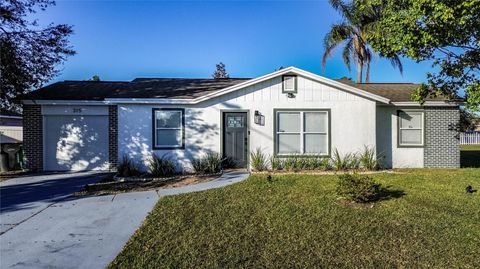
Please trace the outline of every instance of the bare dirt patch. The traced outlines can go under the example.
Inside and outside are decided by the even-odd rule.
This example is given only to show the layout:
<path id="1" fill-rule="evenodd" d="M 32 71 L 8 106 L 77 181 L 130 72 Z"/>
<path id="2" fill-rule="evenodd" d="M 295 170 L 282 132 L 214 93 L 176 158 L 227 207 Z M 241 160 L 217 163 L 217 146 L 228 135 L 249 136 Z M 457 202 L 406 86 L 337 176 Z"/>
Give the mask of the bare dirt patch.
<path id="1" fill-rule="evenodd" d="M 206 182 L 210 181 L 219 177 L 221 175 L 209 175 L 205 176 L 199 175 L 190 175 L 186 176 L 180 176 L 164 180 L 159 180 L 157 179 L 148 181 L 124 182 L 112 181 L 86 185 L 83 190 L 78 192 L 74 193 L 74 196 L 101 195 L 106 195 L 120 193 L 145 191 L 157 189 L 162 189 L 175 188 L 190 185 Z"/>

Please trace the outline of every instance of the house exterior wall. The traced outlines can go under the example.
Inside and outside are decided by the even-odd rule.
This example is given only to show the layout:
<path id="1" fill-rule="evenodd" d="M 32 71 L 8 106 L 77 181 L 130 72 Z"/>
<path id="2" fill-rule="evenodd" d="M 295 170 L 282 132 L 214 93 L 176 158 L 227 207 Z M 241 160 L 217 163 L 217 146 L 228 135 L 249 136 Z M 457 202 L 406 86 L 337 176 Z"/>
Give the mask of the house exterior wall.
<path id="1" fill-rule="evenodd" d="M 377 135 L 376 139 L 377 143 L 377 155 L 380 156 L 384 166 L 388 168 L 420 168 L 424 167 L 424 146 L 414 147 L 398 147 L 398 120 L 397 111 L 404 109 L 412 109 L 407 107 L 378 106 L 376 115 L 377 127 Z"/>
<path id="2" fill-rule="evenodd" d="M 389 168 L 439 168 L 444 167 L 455 168 L 460 167 L 460 150 L 458 136 L 456 129 L 459 119 L 459 107 L 431 107 L 417 108 L 407 107 L 379 106 L 377 109 L 377 155 L 383 156 L 384 165 Z M 398 119 L 397 112 L 400 110 L 421 110 L 425 113 L 424 134 L 424 146 L 414 147 L 398 147 Z"/>
<path id="3" fill-rule="evenodd" d="M 460 167 L 460 148 L 458 134 L 456 127 L 459 122 L 460 116 L 458 107 L 430 107 L 425 109 L 426 117 L 426 131 L 425 135 L 426 141 L 424 159 L 425 167 L 434 168 L 456 168 Z"/>
<path id="4" fill-rule="evenodd" d="M 24 124 L 23 139 L 24 151 L 25 149 L 26 165 L 27 169 L 34 171 L 39 171 L 43 170 L 43 123 L 42 110 L 40 105 L 23 105 L 23 120 Z"/>
<path id="5" fill-rule="evenodd" d="M 210 151 L 221 153 L 221 138 L 222 132 L 221 115 L 222 111 L 249 111 L 249 152 L 261 147 L 265 154 L 274 154 L 274 109 L 330 109 L 331 117 L 331 150 L 338 149 L 342 154 L 361 150 L 365 145 L 376 147 L 376 124 L 375 120 L 376 110 L 376 102 L 324 84 L 298 76 L 298 92 L 295 98 L 288 98 L 286 94 L 282 93 L 282 77 L 277 77 L 237 91 L 194 105 L 173 106 L 167 105 L 158 106 L 154 105 L 118 104 L 118 115 L 119 131 L 118 138 L 119 158 L 125 154 L 145 164 L 152 151 L 159 155 L 169 154 L 177 160 L 181 168 L 190 169 L 190 160 Z M 152 150 L 152 108 L 172 107 L 185 109 L 185 150 Z M 265 118 L 265 124 L 261 126 L 254 123 L 254 113 L 257 109 Z"/>

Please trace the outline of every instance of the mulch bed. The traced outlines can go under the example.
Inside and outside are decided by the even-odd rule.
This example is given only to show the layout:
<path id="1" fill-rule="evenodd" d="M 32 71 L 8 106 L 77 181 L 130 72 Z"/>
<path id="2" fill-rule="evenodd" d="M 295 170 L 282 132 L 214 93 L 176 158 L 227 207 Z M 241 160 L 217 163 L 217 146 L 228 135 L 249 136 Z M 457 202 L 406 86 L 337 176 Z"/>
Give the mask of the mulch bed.
<path id="1" fill-rule="evenodd" d="M 222 174 L 208 175 L 184 175 L 162 179 L 157 178 L 155 179 L 144 178 L 140 179 L 134 179 L 134 181 L 120 181 L 102 182 L 86 185 L 83 190 L 74 193 L 74 196 L 103 195 L 129 192 L 146 191 L 154 189 L 163 189 L 180 187 L 200 183 L 207 182 L 217 178 Z"/>

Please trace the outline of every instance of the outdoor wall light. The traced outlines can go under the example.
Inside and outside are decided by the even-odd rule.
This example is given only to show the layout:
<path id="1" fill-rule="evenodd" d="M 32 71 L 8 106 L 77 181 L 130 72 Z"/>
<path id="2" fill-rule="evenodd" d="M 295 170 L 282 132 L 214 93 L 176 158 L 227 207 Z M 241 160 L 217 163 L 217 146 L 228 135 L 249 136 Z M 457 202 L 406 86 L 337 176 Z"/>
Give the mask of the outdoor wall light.
<path id="1" fill-rule="evenodd" d="M 254 114 L 254 120 L 255 124 L 257 124 L 263 126 L 265 125 L 265 119 L 264 115 L 262 115 L 257 109 Z"/>

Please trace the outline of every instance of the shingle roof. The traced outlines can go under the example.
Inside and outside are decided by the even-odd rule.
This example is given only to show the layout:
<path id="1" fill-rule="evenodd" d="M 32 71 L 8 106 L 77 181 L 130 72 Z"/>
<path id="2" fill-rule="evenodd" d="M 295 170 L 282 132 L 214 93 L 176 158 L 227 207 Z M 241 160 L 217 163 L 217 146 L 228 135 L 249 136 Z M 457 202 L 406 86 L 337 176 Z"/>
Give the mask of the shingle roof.
<path id="1" fill-rule="evenodd" d="M 68 81 L 58 82 L 47 86 L 21 97 L 22 100 L 103 100 L 107 98 L 158 98 L 193 99 L 237 84 L 250 79 L 244 78 L 214 79 L 194 79 L 172 78 L 137 78 L 130 82 L 100 81 L 101 82 L 89 81 Z"/>
<path id="2" fill-rule="evenodd" d="M 354 88 L 355 87 L 371 93 L 385 97 L 389 99 L 393 102 L 403 102 L 412 101 L 411 97 L 411 93 L 419 86 L 419 84 L 407 83 L 362 83 L 360 84 L 355 84 Z M 437 101 L 443 101 L 448 99 L 441 97 L 429 97 L 425 100 L 430 101 L 434 100 Z"/>
<path id="3" fill-rule="evenodd" d="M 210 79 L 163 78 L 137 78 L 130 82 L 112 81 L 68 81 L 58 82 L 39 89 L 19 98 L 23 100 L 103 100 L 107 98 L 154 98 L 177 99 L 194 99 L 208 94 L 240 83 L 249 80 L 248 78 Z M 411 101 L 411 93 L 419 84 L 407 83 L 356 83 L 347 79 L 337 79 L 337 81 L 373 94 L 387 98 L 393 102 L 400 102 Z M 446 100 L 443 98 L 430 98 L 426 100 Z"/>
<path id="4" fill-rule="evenodd" d="M 421 84 L 409 83 L 356 83 L 349 79 L 343 78 L 341 79 L 336 79 L 336 81 L 343 83 L 348 85 L 368 92 L 377 95 L 387 98 L 393 102 L 407 102 L 412 101 L 411 96 L 412 92 Z M 426 100 L 429 101 L 444 101 L 448 99 L 444 97 L 427 97 Z"/>

